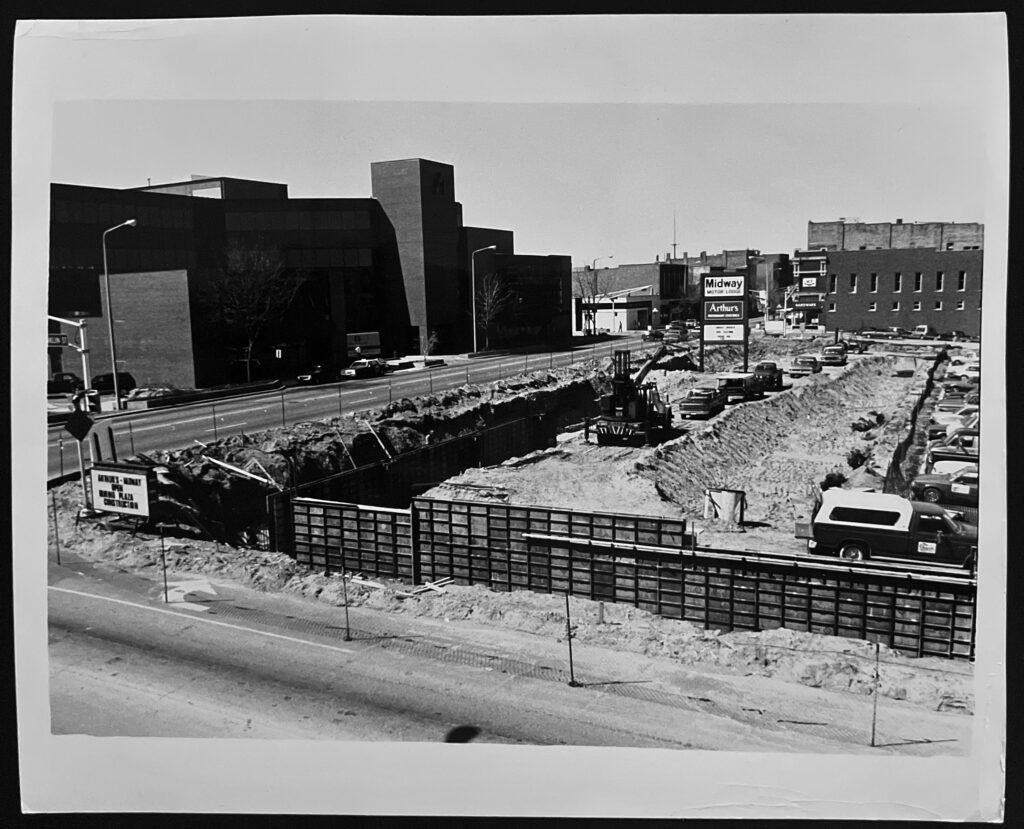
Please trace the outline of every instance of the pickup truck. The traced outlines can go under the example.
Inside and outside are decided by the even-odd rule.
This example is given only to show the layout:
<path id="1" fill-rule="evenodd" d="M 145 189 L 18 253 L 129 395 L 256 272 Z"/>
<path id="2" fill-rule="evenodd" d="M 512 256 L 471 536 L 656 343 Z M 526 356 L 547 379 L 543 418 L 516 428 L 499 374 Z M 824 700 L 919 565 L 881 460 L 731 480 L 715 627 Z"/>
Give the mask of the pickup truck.
<path id="1" fill-rule="evenodd" d="M 776 391 L 783 389 L 784 374 L 783 370 L 774 362 L 770 361 L 763 361 L 756 364 L 753 371 L 754 375 L 761 380 L 765 391 Z"/>
<path id="2" fill-rule="evenodd" d="M 821 365 L 816 357 L 810 356 L 797 356 L 794 360 L 789 370 L 790 375 L 794 377 L 803 376 L 821 372 Z"/>
<path id="3" fill-rule="evenodd" d="M 869 559 L 891 559 L 970 567 L 977 562 L 977 527 L 957 520 L 936 504 L 908 500 L 892 494 L 858 492 L 831 487 L 822 493 L 822 500 L 809 525 L 797 524 L 797 537 L 807 538 L 809 551 L 813 554 L 834 555 L 853 561 Z"/>
<path id="4" fill-rule="evenodd" d="M 723 389 L 707 386 L 702 386 L 688 390 L 685 396 L 679 403 L 679 410 L 682 418 L 693 418 L 698 417 L 709 418 L 723 411 L 726 407 L 727 397 Z"/>
<path id="5" fill-rule="evenodd" d="M 762 381 L 752 373 L 730 373 L 721 376 L 718 380 L 718 387 L 725 395 L 728 403 L 760 399 L 764 397 L 764 387 Z"/>

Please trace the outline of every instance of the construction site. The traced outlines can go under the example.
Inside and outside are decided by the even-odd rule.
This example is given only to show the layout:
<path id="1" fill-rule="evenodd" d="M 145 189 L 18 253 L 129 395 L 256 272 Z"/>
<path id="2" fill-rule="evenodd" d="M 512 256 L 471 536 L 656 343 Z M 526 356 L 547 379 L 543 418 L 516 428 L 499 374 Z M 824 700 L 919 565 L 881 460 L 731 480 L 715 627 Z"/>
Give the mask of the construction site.
<path id="1" fill-rule="evenodd" d="M 52 491 L 51 542 L 78 556 L 124 569 L 152 571 L 162 541 L 172 572 L 201 574 L 335 605 L 442 620 L 448 624 L 557 639 L 562 589 L 578 608 L 580 641 L 619 654 L 854 693 L 869 693 L 872 646 L 853 630 L 836 636 L 815 632 L 813 595 L 807 592 L 805 615 L 744 623 L 730 603 L 732 624 L 715 624 L 710 609 L 698 625 L 672 609 L 689 589 L 682 575 L 678 598 L 652 595 L 639 576 L 624 594 L 621 575 L 605 595 L 593 562 L 583 583 L 574 572 L 560 581 L 555 560 L 539 582 L 532 563 L 474 579 L 476 562 L 459 569 L 452 544 L 420 529 L 416 565 L 384 567 L 384 549 L 406 544 L 417 510 L 444 508 L 448 523 L 460 523 L 452 511 L 466 510 L 465 545 L 474 539 L 473 507 L 546 512 L 549 534 L 560 510 L 586 515 L 591 536 L 602 537 L 602 515 L 615 516 L 607 537 L 617 540 L 624 515 L 635 549 L 649 542 L 776 556 L 806 557 L 806 547 L 793 530 L 812 510 L 814 493 L 830 475 L 844 487 L 898 491 L 919 467 L 925 442 L 912 425 L 941 358 L 931 349 L 868 352 L 839 367 L 794 381 L 763 399 L 735 405 L 706 421 L 680 422 L 670 411 L 687 390 L 735 369 L 744 356 L 738 347 L 708 348 L 702 373 L 684 348 L 659 348 L 512 378 L 486 386 L 464 386 L 437 395 L 396 401 L 383 409 L 261 433 L 226 437 L 213 444 L 133 459 L 155 466 L 159 488 L 148 527 L 129 526 L 113 517 L 78 520 L 78 485 L 68 483 Z M 910 649 L 896 638 L 877 637 L 886 662 L 880 694 L 955 716 L 974 710 L 970 665 L 936 658 L 921 635 Z M 820 350 L 821 341 L 765 338 L 752 341 L 748 359 L 779 362 Z M 322 517 L 347 510 L 353 514 L 352 532 Z M 703 573 L 707 597 L 714 595 L 715 575 Z M 368 537 L 363 529 L 370 515 L 378 519 Z M 720 495 L 739 494 L 723 511 Z"/>

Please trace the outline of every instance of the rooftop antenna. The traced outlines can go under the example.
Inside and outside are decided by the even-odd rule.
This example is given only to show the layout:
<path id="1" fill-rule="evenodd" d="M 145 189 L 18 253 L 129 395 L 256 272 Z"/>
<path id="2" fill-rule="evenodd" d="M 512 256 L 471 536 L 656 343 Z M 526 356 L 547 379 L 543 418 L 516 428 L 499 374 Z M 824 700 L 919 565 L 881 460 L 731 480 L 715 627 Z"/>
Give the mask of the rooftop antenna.
<path id="1" fill-rule="evenodd" d="M 676 207 L 674 204 L 673 209 L 673 230 L 672 257 L 674 261 L 676 258 Z"/>
<path id="2" fill-rule="evenodd" d="M 151 178 L 149 177 L 147 177 L 147 186 L 151 186 Z"/>

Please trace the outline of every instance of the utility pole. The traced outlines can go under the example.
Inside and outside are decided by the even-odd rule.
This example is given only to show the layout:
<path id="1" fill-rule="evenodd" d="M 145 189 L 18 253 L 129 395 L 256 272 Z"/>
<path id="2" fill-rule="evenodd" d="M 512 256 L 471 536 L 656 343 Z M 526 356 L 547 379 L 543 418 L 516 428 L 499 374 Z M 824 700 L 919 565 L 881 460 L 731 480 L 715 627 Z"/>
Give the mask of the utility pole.
<path id="1" fill-rule="evenodd" d="M 672 259 L 675 260 L 676 258 L 676 250 L 677 246 L 676 239 L 676 208 L 674 204 L 673 209 L 673 232 L 672 255 Z"/>

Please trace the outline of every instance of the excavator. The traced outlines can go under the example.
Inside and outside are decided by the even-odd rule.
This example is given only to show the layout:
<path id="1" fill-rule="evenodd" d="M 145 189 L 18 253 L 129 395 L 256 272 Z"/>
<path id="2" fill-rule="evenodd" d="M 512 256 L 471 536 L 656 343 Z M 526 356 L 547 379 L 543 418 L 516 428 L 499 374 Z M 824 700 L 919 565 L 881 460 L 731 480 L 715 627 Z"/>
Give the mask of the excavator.
<path id="1" fill-rule="evenodd" d="M 598 399 L 600 415 L 585 423 L 585 438 L 588 442 L 591 430 L 596 434 L 598 445 L 636 445 L 640 443 L 651 445 L 665 439 L 671 430 L 672 409 L 662 401 L 655 383 L 644 383 L 645 378 L 655 365 L 669 350 L 663 343 L 644 363 L 634 376 L 630 372 L 630 350 L 616 350 L 613 356 L 612 391 Z"/>

